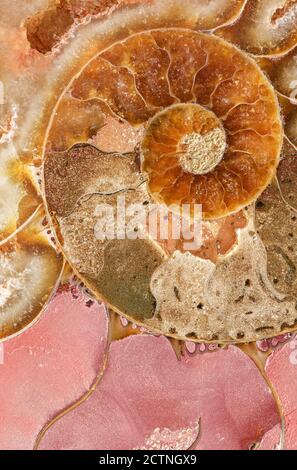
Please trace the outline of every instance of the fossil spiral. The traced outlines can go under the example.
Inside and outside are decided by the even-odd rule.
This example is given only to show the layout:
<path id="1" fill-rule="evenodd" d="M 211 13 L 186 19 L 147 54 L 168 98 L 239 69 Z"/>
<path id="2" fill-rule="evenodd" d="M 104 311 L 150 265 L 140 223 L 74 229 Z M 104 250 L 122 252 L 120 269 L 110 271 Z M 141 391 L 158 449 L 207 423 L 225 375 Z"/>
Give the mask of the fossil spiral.
<path id="1" fill-rule="evenodd" d="M 51 268 L 39 292 L 46 299 L 58 278 L 61 267 L 60 251 L 75 273 L 97 298 L 105 302 L 118 313 L 152 330 L 177 338 L 221 342 L 251 341 L 294 329 L 297 323 L 294 244 L 294 191 L 288 177 L 295 178 L 293 151 L 296 147 L 296 101 L 289 99 L 296 55 L 296 2 L 258 1 L 211 1 L 206 3 L 196 0 L 162 2 L 156 0 L 110 14 L 104 23 L 92 9 L 94 21 L 81 26 L 86 35 L 64 49 L 69 55 L 55 84 L 49 84 L 55 91 L 43 110 L 46 126 L 40 124 L 34 144 L 40 158 L 36 164 L 39 181 L 21 205 L 34 225 L 38 205 L 44 203 L 50 226 L 47 249 L 38 247 L 38 262 L 51 260 Z M 202 246 L 191 252 L 183 248 L 182 239 L 153 239 L 144 227 L 132 226 L 132 232 L 145 231 L 144 237 L 98 239 L 95 235 L 97 206 L 104 205 L 116 209 L 119 196 L 124 196 L 128 205 L 140 204 L 148 216 L 159 206 L 176 207 L 200 205 L 202 209 Z M 50 53 L 57 39 L 73 23 L 82 21 L 82 12 L 74 8 L 61 31 L 44 31 L 48 18 L 56 15 L 58 10 L 53 8 L 27 24 L 27 36 L 32 47 L 43 53 Z M 3 230 L 1 249 L 6 260 L 14 237 L 22 237 L 19 223 L 16 230 Z M 11 289 L 17 289 L 16 276 L 11 274 Z M 30 158 L 22 155 L 24 165 L 31 164 Z M 15 244 L 13 250 L 22 251 L 22 245 Z M 289 246 L 286 239 L 288 233 L 292 235 Z M 16 260 L 21 260 L 21 253 L 16 253 Z"/>

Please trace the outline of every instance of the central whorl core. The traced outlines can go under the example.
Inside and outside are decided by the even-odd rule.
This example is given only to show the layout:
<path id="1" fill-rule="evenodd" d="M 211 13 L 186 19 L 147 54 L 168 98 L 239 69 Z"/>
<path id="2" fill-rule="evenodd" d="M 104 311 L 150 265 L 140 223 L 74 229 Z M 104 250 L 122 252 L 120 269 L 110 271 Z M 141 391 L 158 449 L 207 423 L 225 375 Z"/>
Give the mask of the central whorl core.
<path id="1" fill-rule="evenodd" d="M 226 138 L 224 130 L 220 125 L 205 134 L 193 132 L 183 136 L 179 143 L 179 147 L 181 151 L 180 161 L 183 169 L 187 172 L 199 175 L 205 174 L 213 170 L 222 159 L 226 148 Z"/>

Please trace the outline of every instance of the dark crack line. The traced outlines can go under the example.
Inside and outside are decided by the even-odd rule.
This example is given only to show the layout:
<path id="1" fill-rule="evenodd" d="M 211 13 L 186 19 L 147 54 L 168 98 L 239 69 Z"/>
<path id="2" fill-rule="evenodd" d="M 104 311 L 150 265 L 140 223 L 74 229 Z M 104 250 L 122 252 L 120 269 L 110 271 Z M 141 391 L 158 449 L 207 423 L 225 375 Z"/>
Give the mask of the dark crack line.
<path id="1" fill-rule="evenodd" d="M 145 178 L 145 180 L 141 182 L 136 186 L 132 188 L 124 188 L 109 193 L 103 192 L 94 192 L 85 194 L 80 197 L 76 202 L 74 207 L 69 214 L 59 219 L 60 224 L 62 222 L 73 214 L 80 202 L 87 202 L 91 197 L 95 195 L 102 196 L 111 196 L 122 193 L 128 192 L 132 192 L 136 191 L 149 180 Z"/>

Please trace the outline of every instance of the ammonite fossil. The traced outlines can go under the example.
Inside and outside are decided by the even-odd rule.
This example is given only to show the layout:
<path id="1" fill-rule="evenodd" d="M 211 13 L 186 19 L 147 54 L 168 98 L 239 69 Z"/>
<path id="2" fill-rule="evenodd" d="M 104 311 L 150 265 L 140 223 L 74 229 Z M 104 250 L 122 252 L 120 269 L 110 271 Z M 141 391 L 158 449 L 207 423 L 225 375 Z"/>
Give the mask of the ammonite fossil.
<path id="1" fill-rule="evenodd" d="M 35 121 L 28 152 L 21 151 L 18 171 L 15 163 L 6 167 L 11 182 L 14 178 L 21 189 L 14 194 L 20 221 L 3 224 L 1 250 L 5 268 L 1 274 L 7 294 L 0 303 L 1 337 L 17 332 L 27 323 L 27 314 L 19 316 L 18 286 L 28 278 L 26 261 L 52 267 L 40 279 L 40 287 L 30 299 L 29 320 L 33 320 L 55 284 L 62 267 L 61 255 L 93 295 L 118 313 L 152 331 L 185 340 L 226 343 L 253 341 L 294 329 L 296 325 L 295 198 L 296 100 L 290 99 L 292 70 L 296 67 L 296 2 L 218 1 L 203 2 L 191 0 L 162 2 L 155 0 L 139 7 L 122 7 L 109 22 L 95 17 L 100 11 L 91 11 L 96 21 L 83 40 L 79 35 L 71 46 L 67 46 L 67 31 L 75 21 L 83 22 L 84 14 L 73 5 L 67 12 L 67 21 L 56 31 L 47 31 L 48 18 L 58 13 L 55 8 L 27 23 L 27 35 L 32 47 L 45 54 L 55 46 L 55 38 L 65 35 L 65 50 L 57 66 L 57 77 L 47 79 L 51 91 L 43 102 L 42 119 Z M 171 207 L 180 208 L 197 204 L 202 210 L 202 244 L 194 250 L 185 249 L 183 239 L 151 237 L 145 226 L 131 225 L 123 229 L 136 233 L 134 237 L 96 237 L 97 205 L 117 210 L 119 197 L 124 197 L 127 205 L 140 204 L 148 217 L 159 206 Z M 43 203 L 49 225 L 42 236 L 48 238 L 45 245 L 30 235 L 37 219 L 43 217 Z M 5 318 L 7 304 L 15 314 Z M 36 166 L 29 176 L 26 171 L 32 165 Z"/>

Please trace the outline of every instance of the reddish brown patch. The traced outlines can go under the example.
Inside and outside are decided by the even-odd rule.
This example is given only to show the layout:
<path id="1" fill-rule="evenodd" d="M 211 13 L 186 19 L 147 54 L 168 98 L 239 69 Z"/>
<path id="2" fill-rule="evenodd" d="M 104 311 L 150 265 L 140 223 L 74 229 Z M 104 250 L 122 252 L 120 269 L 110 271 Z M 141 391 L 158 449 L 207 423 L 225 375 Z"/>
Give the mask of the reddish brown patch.
<path id="1" fill-rule="evenodd" d="M 242 211 L 231 215 L 225 218 L 220 220 L 220 227 L 217 234 L 216 239 L 217 255 L 225 255 L 230 251 L 237 241 L 237 234 L 236 230 L 244 228 L 247 224 L 247 220 L 244 215 Z"/>
<path id="2" fill-rule="evenodd" d="M 290 8 L 296 6 L 296 0 L 286 0 L 283 6 L 284 7 L 278 8 L 276 9 L 271 18 L 272 25 L 273 24 L 274 24 L 286 14 Z"/>
<path id="3" fill-rule="evenodd" d="M 44 54 L 51 51 L 58 44 L 61 39 L 70 29 L 73 25 L 82 22 L 89 15 L 92 17 L 104 16 L 121 6 L 131 5 L 140 3 L 140 0 L 58 0 L 55 6 L 52 6 L 46 10 L 42 11 L 27 19 L 25 24 L 27 32 L 27 38 L 32 48 Z M 151 0 L 147 0 L 149 3 Z"/>
<path id="4" fill-rule="evenodd" d="M 26 20 L 25 24 L 27 31 L 27 38 L 32 48 L 44 54 L 51 51 L 53 47 L 57 44 L 60 39 L 71 27 L 75 19 L 67 1 L 61 0 L 57 6 L 41 12 Z"/>
<path id="5" fill-rule="evenodd" d="M 237 230 L 245 227 L 247 223 L 247 220 L 242 211 L 236 213 L 217 221 L 213 221 L 208 224 L 202 221 L 202 244 L 200 248 L 191 252 L 195 256 L 215 262 L 217 262 L 219 256 L 226 255 L 233 247 L 237 242 Z M 159 237 L 157 241 L 162 247 L 168 255 L 170 255 L 177 250 L 184 252 L 184 239 L 181 235 L 181 238 L 177 240 L 172 239 L 170 236 L 168 240 L 163 240 Z M 169 214 L 168 223 L 169 230 L 168 231 L 171 235 L 172 218 L 172 214 Z"/>

